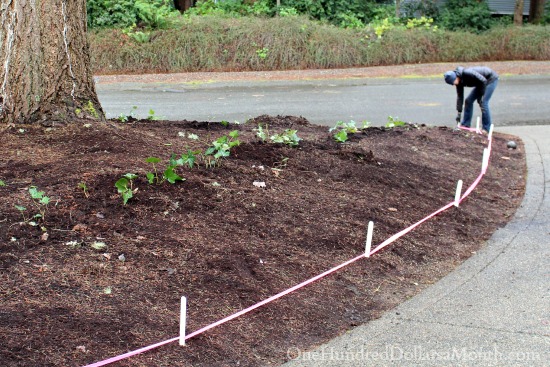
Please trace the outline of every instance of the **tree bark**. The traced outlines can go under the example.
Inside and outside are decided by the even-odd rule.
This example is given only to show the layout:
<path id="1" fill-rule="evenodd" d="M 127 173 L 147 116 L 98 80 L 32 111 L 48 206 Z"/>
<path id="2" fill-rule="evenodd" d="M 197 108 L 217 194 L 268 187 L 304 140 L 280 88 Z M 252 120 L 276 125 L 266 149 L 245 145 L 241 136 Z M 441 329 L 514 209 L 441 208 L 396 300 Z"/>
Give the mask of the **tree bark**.
<path id="1" fill-rule="evenodd" d="M 529 18 L 529 22 L 533 24 L 540 24 L 542 21 L 544 13 L 544 10 L 545 0 L 531 0 L 530 5 Z"/>
<path id="2" fill-rule="evenodd" d="M 0 0 L 0 123 L 38 123 L 71 122 L 79 119 L 106 120 L 97 96 L 90 65 L 89 47 L 86 35 L 87 27 L 86 0 Z"/>
<path id="3" fill-rule="evenodd" d="M 521 26 L 523 23 L 523 16 L 524 0 L 516 0 L 515 7 L 514 20 L 514 24 L 518 26 Z"/>

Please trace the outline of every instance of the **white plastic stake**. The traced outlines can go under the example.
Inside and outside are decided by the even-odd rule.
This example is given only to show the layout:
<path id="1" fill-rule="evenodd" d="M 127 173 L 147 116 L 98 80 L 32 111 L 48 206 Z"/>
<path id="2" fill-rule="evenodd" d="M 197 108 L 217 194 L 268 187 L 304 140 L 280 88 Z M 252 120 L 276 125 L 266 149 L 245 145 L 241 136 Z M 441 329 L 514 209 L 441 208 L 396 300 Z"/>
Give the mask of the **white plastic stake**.
<path id="1" fill-rule="evenodd" d="M 370 257 L 372 241 L 373 233 L 373 222 L 369 220 L 367 235 L 365 251 L 365 257 Z"/>
<path id="2" fill-rule="evenodd" d="M 492 137 L 494 125 L 492 124 L 491 123 L 488 135 L 488 139 L 491 140 L 492 140 Z"/>
<path id="3" fill-rule="evenodd" d="M 478 115 L 476 122 L 476 131 L 477 133 L 481 133 L 480 126 L 480 121 L 481 119 Z"/>
<path id="4" fill-rule="evenodd" d="M 186 321 L 186 317 L 187 301 L 185 296 L 182 296 L 181 299 L 180 321 L 180 332 L 179 345 L 181 346 L 185 346 L 185 341 Z"/>
<path id="5" fill-rule="evenodd" d="M 486 148 L 484 148 L 482 166 L 482 173 L 485 174 L 487 170 L 489 161 L 489 150 Z"/>
<path id="6" fill-rule="evenodd" d="M 455 199 L 454 206 L 457 207 L 459 206 L 459 202 L 461 194 L 463 182 L 462 180 L 459 180 L 457 184 L 455 196 Z"/>

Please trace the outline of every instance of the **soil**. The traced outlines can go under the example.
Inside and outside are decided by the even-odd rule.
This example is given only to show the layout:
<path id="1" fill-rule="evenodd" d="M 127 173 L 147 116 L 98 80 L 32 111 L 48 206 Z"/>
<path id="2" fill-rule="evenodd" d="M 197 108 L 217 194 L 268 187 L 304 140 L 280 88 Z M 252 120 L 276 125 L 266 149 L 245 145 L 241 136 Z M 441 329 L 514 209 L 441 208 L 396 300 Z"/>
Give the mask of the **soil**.
<path id="1" fill-rule="evenodd" d="M 0 131 L 0 179 L 5 185 L 0 187 L 0 358 L 2 366 L 82 366 L 178 336 L 180 296 L 188 297 L 187 331 L 191 332 L 252 305 L 363 253 L 368 221 L 373 220 L 375 245 L 452 201 L 457 181 L 462 179 L 466 188 L 478 177 L 486 136 L 445 128 L 407 125 L 390 129 L 372 127 L 351 135 L 348 143 L 337 143 L 326 127 L 317 126 L 298 116 L 261 116 L 243 125 L 187 121 L 137 121 L 84 125 L 77 123 L 59 127 L 17 126 Z M 175 342 L 116 363 L 111 366 L 276 366 L 289 359 L 288 350 L 309 349 L 360 324 L 375 319 L 444 276 L 479 249 L 495 230 L 508 223 L 524 195 L 526 167 L 523 146 L 517 138 L 495 133 L 490 168 L 475 191 L 460 205 L 435 217 L 381 251 L 265 306 L 188 340 L 186 348 Z M 148 184 L 145 174 L 153 169 L 146 157 L 159 157 L 159 180 L 171 154 L 204 149 L 213 141 L 237 129 L 241 144 L 232 148 L 229 156 L 207 165 L 199 156 L 198 166 L 176 168 L 185 181 Z M 255 132 L 258 123 L 268 124 L 270 136 L 294 128 L 302 139 L 297 147 L 260 141 Z M 126 172 L 139 175 L 133 182 L 134 195 L 125 206 L 114 185 Z M 51 200 L 47 206 L 33 203 L 28 189 L 34 186 Z M 518 141 L 518 149 L 508 150 L 506 143 L 511 139 Z M 42 211 L 43 218 L 31 218 Z M 15 205 L 28 209 L 22 212 Z"/>

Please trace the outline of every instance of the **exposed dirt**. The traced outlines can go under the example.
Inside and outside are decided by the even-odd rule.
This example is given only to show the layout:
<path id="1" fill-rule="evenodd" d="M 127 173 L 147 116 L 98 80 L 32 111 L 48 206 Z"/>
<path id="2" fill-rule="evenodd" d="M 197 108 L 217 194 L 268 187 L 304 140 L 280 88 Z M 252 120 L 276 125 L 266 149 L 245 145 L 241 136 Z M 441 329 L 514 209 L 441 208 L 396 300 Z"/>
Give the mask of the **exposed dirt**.
<path id="1" fill-rule="evenodd" d="M 178 336 L 180 296 L 188 296 L 188 331 L 194 331 L 363 253 L 368 220 L 375 221 L 374 245 L 452 201 L 457 180 L 462 179 L 467 188 L 479 174 L 486 138 L 472 133 L 420 126 L 368 129 L 353 135 L 348 143 L 336 144 L 326 127 L 312 125 L 302 118 L 261 116 L 243 126 L 224 126 L 220 123 L 136 121 L 124 124 L 80 125 L 50 128 L 19 126 L 0 131 L 0 178 L 6 185 L 0 187 L 0 362 L 1 366 L 81 366 Z M 479 249 L 492 233 L 510 219 L 524 194 L 525 166 L 523 147 L 508 151 L 506 144 L 510 137 L 495 133 L 490 168 L 476 190 L 459 207 L 444 212 L 368 259 L 363 259 L 307 287 L 189 340 L 185 349 L 173 343 L 111 365 L 116 366 L 254 366 L 277 365 L 288 359 L 288 348 L 307 349 L 384 313 L 442 277 Z M 217 166 L 177 167 L 185 182 L 149 184 L 144 176 L 153 166 L 144 159 L 153 156 L 162 158 L 159 173 L 166 166 L 170 154 L 205 148 L 209 143 L 236 128 L 241 143 Z M 303 140 L 295 147 L 259 141 L 254 130 L 259 122 L 268 123 L 270 135 L 292 127 Z M 140 175 L 133 181 L 134 195 L 125 206 L 114 185 L 128 171 Z M 41 209 L 33 205 L 28 189 L 34 185 L 52 200 L 40 219 L 28 220 Z M 197 134 L 200 140 L 190 139 L 188 134 Z M 22 214 L 15 205 L 28 208 Z"/>

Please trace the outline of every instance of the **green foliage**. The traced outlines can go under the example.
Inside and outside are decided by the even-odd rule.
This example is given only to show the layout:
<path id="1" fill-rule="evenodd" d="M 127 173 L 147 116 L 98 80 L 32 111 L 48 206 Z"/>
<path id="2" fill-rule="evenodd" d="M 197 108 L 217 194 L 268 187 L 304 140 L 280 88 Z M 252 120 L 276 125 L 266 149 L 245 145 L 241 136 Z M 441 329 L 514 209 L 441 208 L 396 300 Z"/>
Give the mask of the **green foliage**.
<path id="1" fill-rule="evenodd" d="M 468 0 L 448 0 L 442 12 L 440 24 L 445 28 L 452 31 L 461 29 L 476 33 L 488 30 L 494 25 L 494 21 L 491 16 L 491 12 L 486 1 Z"/>
<path id="2" fill-rule="evenodd" d="M 2 180 L 0 180 L 0 187 L 6 186 L 5 182 Z"/>
<path id="3" fill-rule="evenodd" d="M 196 16 L 209 16 L 211 15 L 236 17 L 253 15 L 258 16 L 273 15 L 273 10 L 268 4 L 268 0 L 259 0 L 251 4 L 249 2 L 245 2 L 241 0 L 227 0 L 223 1 L 205 0 L 198 0 L 194 6 L 185 12 L 185 17 Z"/>
<path id="4" fill-rule="evenodd" d="M 159 176 L 157 169 L 157 164 L 161 162 L 161 159 L 157 157 L 148 157 L 145 161 L 153 165 L 153 172 L 147 172 L 146 177 L 149 183 L 152 184 L 154 183 L 159 184 L 163 183 L 164 181 L 168 181 L 169 183 L 174 184 L 178 181 L 182 181 L 185 179 L 178 175 L 175 171 L 177 165 L 184 165 L 182 160 L 182 164 L 172 156 L 170 159 L 170 162 L 163 172 L 162 177 Z"/>
<path id="5" fill-rule="evenodd" d="M 397 117 L 388 116 L 388 121 L 385 126 L 387 128 L 391 128 L 405 126 L 407 123 L 401 120 Z"/>
<path id="6" fill-rule="evenodd" d="M 34 215 L 30 218 L 27 218 L 24 213 L 27 209 L 26 207 L 19 205 L 14 205 L 17 210 L 19 210 L 22 215 L 25 222 L 27 222 L 31 219 L 42 219 L 42 221 L 45 221 L 45 217 L 48 205 L 51 202 L 50 197 L 46 196 L 44 191 L 39 191 L 36 186 L 29 186 L 28 192 L 32 201 L 33 206 L 38 210 L 38 213 Z"/>
<path id="7" fill-rule="evenodd" d="M 135 174 L 130 173 L 126 173 L 123 177 L 116 181 L 115 186 L 117 188 L 118 192 L 121 196 L 123 201 L 123 205 L 127 204 L 128 200 L 132 198 L 134 193 L 133 186 L 133 180 L 139 177 Z"/>
<path id="8" fill-rule="evenodd" d="M 356 122 L 353 120 L 347 123 L 343 121 L 338 121 L 335 126 L 329 129 L 329 133 L 335 131 L 333 134 L 333 138 L 338 142 L 343 143 L 348 140 L 348 134 L 356 134 L 359 130 L 356 125 Z"/>
<path id="9" fill-rule="evenodd" d="M 91 32 L 90 37 L 93 68 L 96 74 L 117 74 L 163 72 L 168 73 L 206 71 L 245 71 L 364 67 L 385 65 L 448 62 L 455 59 L 464 62 L 477 62 L 507 60 L 550 60 L 550 49 L 547 42 L 550 37 L 550 26 L 495 27 L 478 35 L 468 31 L 448 31 L 440 28 L 434 33 L 435 25 L 426 30 L 429 21 L 420 24 L 420 20 L 409 22 L 416 28 L 406 29 L 406 22 L 396 22 L 390 17 L 384 25 L 383 18 L 362 29 L 343 29 L 301 17 L 251 18 L 191 17 L 180 28 L 153 32 L 151 42 L 140 44 L 124 39 L 120 31 L 110 30 Z M 266 47 L 269 51 L 265 60 L 258 57 L 257 49 Z M 382 38 L 377 37 L 373 26 L 380 27 Z"/>
<path id="10" fill-rule="evenodd" d="M 81 182 L 79 184 L 78 182 L 77 188 L 79 188 L 83 193 L 86 198 L 88 198 L 89 197 L 88 188 L 86 184 L 87 183 Z"/>
<path id="11" fill-rule="evenodd" d="M 240 141 L 237 139 L 239 135 L 237 130 L 233 130 L 227 135 L 222 136 L 214 141 L 212 143 L 207 149 L 204 154 L 207 160 L 206 165 L 209 167 L 220 164 L 222 158 L 230 156 L 230 150 L 236 146 L 240 145 Z M 214 159 L 210 159 L 211 156 Z"/>
<path id="12" fill-rule="evenodd" d="M 287 129 L 282 133 L 276 134 L 275 134 L 270 137 L 271 141 L 275 142 L 273 143 L 278 143 L 287 145 L 292 146 L 294 147 L 299 145 L 299 141 L 303 140 L 297 136 L 297 130 Z"/>
<path id="13" fill-rule="evenodd" d="M 170 0 L 87 0 L 87 8 L 88 28 L 131 27 L 137 25 L 144 28 L 153 29 L 166 27 L 170 17 L 179 14 L 173 7 L 173 2 Z"/>
<path id="14" fill-rule="evenodd" d="M 256 131 L 256 135 L 262 142 L 266 142 L 268 139 L 269 135 L 268 124 L 265 124 L 265 128 L 264 126 L 263 128 L 261 122 L 256 129 L 253 129 Z"/>

